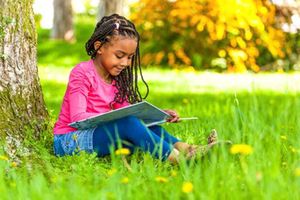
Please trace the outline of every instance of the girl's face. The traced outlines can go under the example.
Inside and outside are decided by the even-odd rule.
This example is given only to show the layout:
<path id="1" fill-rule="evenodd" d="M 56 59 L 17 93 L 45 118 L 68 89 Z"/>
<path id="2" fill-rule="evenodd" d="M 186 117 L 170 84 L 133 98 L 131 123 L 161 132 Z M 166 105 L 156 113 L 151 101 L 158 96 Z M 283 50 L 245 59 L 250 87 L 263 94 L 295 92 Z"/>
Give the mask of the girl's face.
<path id="1" fill-rule="evenodd" d="M 133 56 L 135 53 L 137 47 L 137 43 L 136 39 L 122 36 L 114 36 L 111 40 L 110 42 L 106 43 L 98 50 L 97 55 L 99 63 L 102 69 L 103 69 L 112 76 L 116 76 L 120 74 L 122 70 L 131 65 L 131 61 Z"/>

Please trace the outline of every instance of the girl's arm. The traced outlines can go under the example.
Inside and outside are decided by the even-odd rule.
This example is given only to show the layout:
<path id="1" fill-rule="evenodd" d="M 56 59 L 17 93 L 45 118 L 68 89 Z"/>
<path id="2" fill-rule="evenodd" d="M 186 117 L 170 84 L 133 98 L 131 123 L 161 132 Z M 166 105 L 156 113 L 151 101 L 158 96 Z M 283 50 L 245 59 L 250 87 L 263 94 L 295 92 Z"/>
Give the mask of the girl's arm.
<path id="1" fill-rule="evenodd" d="M 77 68 L 74 68 L 71 73 L 70 75 L 68 87 L 69 93 L 69 99 L 68 97 L 69 103 L 70 118 L 71 122 L 73 122 L 85 119 L 96 115 L 100 113 L 96 113 L 86 112 L 87 108 L 87 99 L 89 91 L 91 87 L 91 82 L 81 70 Z"/>
<path id="2" fill-rule="evenodd" d="M 131 104 L 126 101 L 124 101 L 124 102 L 120 104 L 118 103 L 117 103 L 113 105 L 113 109 L 117 109 L 125 107 L 130 105 Z"/>
<path id="3" fill-rule="evenodd" d="M 70 116 L 71 122 L 73 122 L 85 119 L 99 114 L 99 113 L 86 112 L 87 104 L 86 96 L 80 91 L 77 91 L 77 92 L 70 94 Z"/>

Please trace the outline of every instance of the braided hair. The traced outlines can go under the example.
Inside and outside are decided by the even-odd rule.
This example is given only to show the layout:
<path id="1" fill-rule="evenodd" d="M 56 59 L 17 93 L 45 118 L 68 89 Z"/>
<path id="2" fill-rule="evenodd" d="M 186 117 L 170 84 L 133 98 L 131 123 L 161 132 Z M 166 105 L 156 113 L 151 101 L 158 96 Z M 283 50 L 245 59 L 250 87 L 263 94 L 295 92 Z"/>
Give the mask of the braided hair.
<path id="1" fill-rule="evenodd" d="M 105 16 L 98 22 L 92 35 L 85 45 L 86 51 L 89 56 L 93 59 L 95 59 L 97 52 L 103 44 L 107 43 L 111 41 L 112 37 L 117 36 L 123 36 L 136 39 L 137 41 L 137 46 L 136 51 L 131 60 L 131 65 L 122 70 L 120 74 L 111 78 L 115 81 L 114 82 L 115 86 L 118 91 L 115 95 L 115 97 L 111 104 L 116 103 L 122 103 L 126 101 L 130 103 L 136 103 L 141 101 L 146 98 L 149 92 L 148 86 L 143 77 L 141 68 L 140 63 L 140 57 L 139 42 L 140 38 L 134 24 L 130 21 L 123 17 L 117 14 L 113 14 L 109 16 Z M 140 75 L 142 80 L 146 87 L 146 93 L 144 97 L 142 97 L 138 88 L 138 72 Z M 99 40 L 101 43 L 100 47 L 97 49 L 94 48 L 94 43 Z"/>

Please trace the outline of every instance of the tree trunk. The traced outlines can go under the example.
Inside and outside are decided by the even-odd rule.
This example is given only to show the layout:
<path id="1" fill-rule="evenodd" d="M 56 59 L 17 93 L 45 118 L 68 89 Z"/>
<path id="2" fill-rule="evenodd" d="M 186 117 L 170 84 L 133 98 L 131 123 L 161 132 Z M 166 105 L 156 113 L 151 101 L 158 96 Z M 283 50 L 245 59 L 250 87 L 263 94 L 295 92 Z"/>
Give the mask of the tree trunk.
<path id="1" fill-rule="evenodd" d="M 48 114 L 46 110 L 40 85 L 38 75 L 36 59 L 36 34 L 34 18 L 32 7 L 33 0 L 14 1 L 10 0 L 0 0 L 0 4 L 1 8 L 0 12 L 1 16 L 0 21 L 0 65 L 0 136 L 2 140 L 6 137 L 6 152 L 13 158 L 16 154 L 21 153 L 22 140 L 28 129 L 37 139 L 45 127 L 45 122 L 48 118 Z"/>
<path id="2" fill-rule="evenodd" d="M 54 9 L 54 13 L 53 24 L 52 33 L 51 37 L 55 39 L 62 39 L 68 41 L 70 41 L 74 39 L 73 20 L 72 4 L 72 0 L 55 0 L 53 1 Z"/>
<path id="3" fill-rule="evenodd" d="M 98 15 L 97 17 L 99 21 L 103 16 L 105 16 L 110 15 L 115 13 L 121 15 L 125 14 L 124 13 L 124 8 L 125 4 L 124 0 L 99 0 L 98 11 Z"/>

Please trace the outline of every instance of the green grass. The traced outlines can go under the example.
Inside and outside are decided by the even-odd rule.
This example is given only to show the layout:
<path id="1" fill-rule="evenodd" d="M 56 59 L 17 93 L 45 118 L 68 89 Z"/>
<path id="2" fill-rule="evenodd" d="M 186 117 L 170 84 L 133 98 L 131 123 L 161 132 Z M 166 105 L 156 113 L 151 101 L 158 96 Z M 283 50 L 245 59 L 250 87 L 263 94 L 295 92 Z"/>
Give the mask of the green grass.
<path id="1" fill-rule="evenodd" d="M 197 116 L 200 120 L 163 125 L 169 132 L 185 141 L 196 144 L 205 144 L 207 136 L 212 128 L 218 129 L 220 139 L 230 139 L 236 144 L 249 144 L 253 149 L 253 153 L 249 155 L 232 155 L 228 147 L 222 146 L 214 149 L 205 157 L 189 163 L 181 161 L 179 165 L 172 165 L 167 162 L 161 162 L 142 152 L 138 152 L 127 158 L 133 171 L 128 171 L 120 157 L 116 156 L 97 158 L 93 155 L 83 154 L 58 158 L 53 155 L 51 130 L 44 133 L 40 141 L 30 139 L 31 131 L 27 133 L 26 145 L 33 149 L 31 155 L 23 157 L 20 164 L 13 166 L 12 160 L 6 161 L 4 157 L 0 157 L 0 193 L 1 199 L 181 199 L 300 199 L 300 175 L 294 172 L 300 169 L 300 136 L 300 91 L 299 74 L 217 74 L 204 72 L 196 73 L 148 68 L 145 72 L 145 78 L 148 82 L 150 87 L 150 94 L 147 100 L 162 108 L 171 108 L 177 110 L 181 116 Z M 46 104 L 51 117 L 51 125 L 55 122 L 59 111 L 71 67 L 81 60 L 87 60 L 83 47 L 93 28 L 90 18 L 78 18 L 77 29 L 77 42 L 70 44 L 60 41 L 54 41 L 47 39 L 50 30 L 39 30 L 38 56 L 40 77 Z M 193 191 L 187 194 L 182 191 L 183 182 L 191 182 L 193 186 Z M 156 181 L 156 177 L 163 177 L 167 179 L 166 183 Z M 121 182 L 125 177 L 129 178 L 127 183 Z"/>
<path id="2" fill-rule="evenodd" d="M 176 166 L 153 159 L 150 155 L 139 152 L 127 158 L 133 171 L 130 172 L 124 165 L 121 158 L 117 156 L 102 158 L 97 158 L 93 155 L 84 154 L 59 158 L 53 156 L 52 148 L 51 133 L 46 133 L 45 140 L 32 142 L 36 153 L 24 159 L 23 163 L 16 167 L 11 167 L 9 162 L 0 160 L 0 167 L 2 172 L 0 176 L 0 191 L 3 199 L 83 199 L 138 199 L 239 199 L 243 198 L 260 199 L 300 199 L 299 191 L 300 177 L 295 175 L 295 170 L 300 167 L 299 156 L 299 134 L 300 104 L 298 88 L 293 88 L 293 84 L 283 81 L 279 82 L 284 86 L 282 90 L 272 91 L 272 85 L 265 85 L 260 87 L 254 83 L 239 85 L 235 91 L 227 88 L 220 89 L 217 82 L 213 82 L 208 85 L 203 85 L 206 90 L 197 92 L 199 82 L 195 82 L 192 77 L 197 76 L 203 79 L 206 75 L 212 79 L 216 78 L 220 81 L 225 80 L 231 75 L 206 74 L 198 73 L 189 75 L 190 81 L 185 80 L 186 73 L 154 69 L 145 71 L 145 77 L 149 79 L 151 91 L 148 100 L 158 106 L 165 108 L 174 108 L 183 116 L 197 116 L 200 120 L 174 124 L 166 124 L 165 128 L 171 133 L 185 141 L 197 144 L 204 144 L 208 133 L 213 128 L 217 129 L 221 139 L 229 139 L 238 144 L 244 143 L 253 147 L 253 153 L 245 156 L 231 154 L 228 147 L 222 146 L 211 151 L 208 156 L 190 163 L 182 162 Z M 66 86 L 69 68 L 40 68 L 40 76 L 47 107 L 51 114 L 52 122 L 56 119 Z M 194 188 L 192 192 L 187 194 L 182 192 L 182 184 L 186 181 L 191 182 Z M 168 179 L 166 183 L 157 182 L 155 177 L 164 177 Z M 258 82 L 265 77 L 252 76 Z M 280 80 L 290 80 L 293 75 L 281 75 L 290 78 Z M 128 178 L 128 183 L 121 183 L 124 177 Z M 273 77 L 275 82 L 279 80 L 277 73 Z M 165 76 L 173 73 L 171 80 Z M 247 75 L 237 75 L 245 77 L 241 80 L 247 80 Z M 58 73 L 60 76 L 51 76 Z M 112 168 L 115 173 L 111 174 Z"/>

